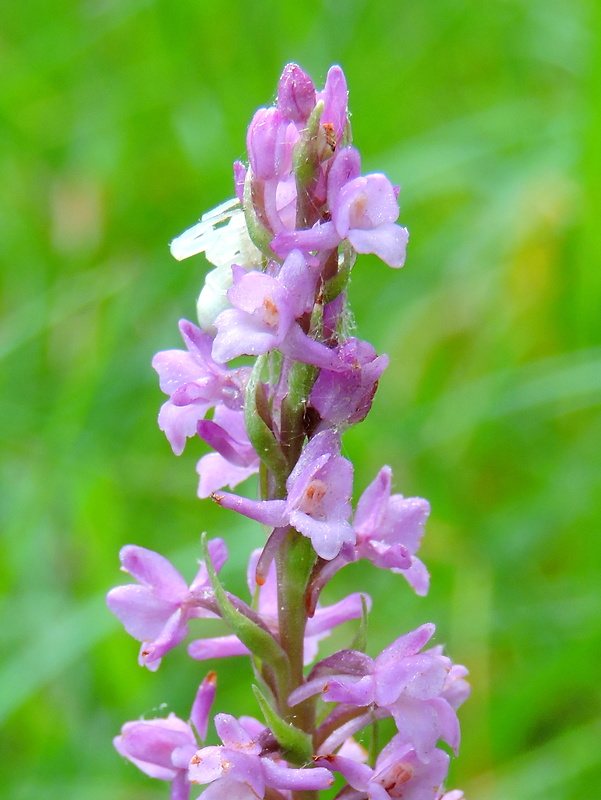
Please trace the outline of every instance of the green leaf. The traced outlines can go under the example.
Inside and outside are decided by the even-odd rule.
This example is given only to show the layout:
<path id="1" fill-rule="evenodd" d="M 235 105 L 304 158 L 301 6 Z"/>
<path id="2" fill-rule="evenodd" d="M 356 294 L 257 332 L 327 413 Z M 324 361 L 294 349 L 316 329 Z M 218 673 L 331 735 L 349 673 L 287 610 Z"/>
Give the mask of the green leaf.
<path id="1" fill-rule="evenodd" d="M 217 575 L 208 550 L 206 533 L 202 533 L 201 544 L 204 558 L 211 583 L 219 609 L 224 620 L 239 639 L 252 653 L 272 667 L 278 678 L 278 683 L 287 687 L 289 680 L 289 666 L 287 656 L 272 634 L 251 620 L 231 603 Z"/>
<path id="2" fill-rule="evenodd" d="M 311 737 L 303 731 L 282 719 L 279 713 L 271 704 L 259 687 L 253 684 L 252 688 L 268 726 L 271 730 L 281 748 L 284 759 L 299 765 L 307 764 L 311 761 L 313 751 Z"/>
<path id="3" fill-rule="evenodd" d="M 324 102 L 320 100 L 315 106 L 308 119 L 302 136 L 293 148 L 293 168 L 297 181 L 297 186 L 302 188 L 308 186 L 315 178 L 319 164 L 318 139 L 321 131 L 320 126 L 320 120 L 324 110 Z M 325 141 L 325 133 L 321 133 Z"/>
<path id="4" fill-rule="evenodd" d="M 364 594 L 361 595 L 362 610 L 362 614 L 359 627 L 351 644 L 351 649 L 357 650 L 361 652 L 365 652 L 367 641 L 368 613 L 367 605 Z"/>
<path id="5" fill-rule="evenodd" d="M 264 255 L 268 259 L 274 259 L 276 257 L 270 246 L 271 241 L 273 237 L 272 233 L 262 224 L 257 215 L 253 198 L 252 185 L 252 173 L 249 167 L 246 177 L 244 187 L 243 208 L 246 224 L 250 239 L 253 243 Z"/>
<path id="6" fill-rule="evenodd" d="M 323 305 L 330 303 L 346 289 L 349 283 L 352 269 L 355 263 L 357 255 L 353 248 L 347 242 L 343 242 L 339 249 L 338 266 L 337 273 L 324 284 L 322 295 L 322 301 Z"/>
<path id="7" fill-rule="evenodd" d="M 289 375 L 289 391 L 282 403 L 281 438 L 289 464 L 294 465 L 298 459 L 305 439 L 304 416 L 306 406 L 311 389 L 318 375 L 318 368 L 301 362 L 297 362 L 292 365 Z"/>
<path id="8" fill-rule="evenodd" d="M 246 388 L 245 405 L 245 425 L 250 442 L 264 464 L 273 472 L 280 482 L 284 483 L 289 472 L 286 460 L 281 450 L 276 437 L 264 418 L 267 413 L 261 395 L 263 389 L 260 378 L 267 359 L 267 354 L 258 357 L 256 361 Z"/>

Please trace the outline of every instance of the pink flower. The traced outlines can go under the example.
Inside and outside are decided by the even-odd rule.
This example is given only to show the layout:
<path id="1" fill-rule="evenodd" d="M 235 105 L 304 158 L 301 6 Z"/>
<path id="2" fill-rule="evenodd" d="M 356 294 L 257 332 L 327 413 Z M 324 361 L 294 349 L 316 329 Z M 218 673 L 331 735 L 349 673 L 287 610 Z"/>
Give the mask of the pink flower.
<path id="1" fill-rule="evenodd" d="M 433 800 L 447 774 L 449 765 L 449 757 L 443 750 L 435 749 L 427 762 L 422 761 L 410 744 L 397 734 L 381 751 L 373 768 L 369 766 L 339 755 L 329 755 L 318 758 L 315 763 L 341 773 L 351 787 L 369 800 Z"/>
<path id="2" fill-rule="evenodd" d="M 213 596 L 205 563 L 201 561 L 199 571 L 189 587 L 183 577 L 168 560 L 156 552 L 133 545 L 126 545 L 120 552 L 122 569 L 132 575 L 139 583 L 115 587 L 107 594 L 107 603 L 110 609 L 118 618 L 132 637 L 142 642 L 139 663 L 152 671 L 157 670 L 164 655 L 183 640 L 188 632 L 188 622 L 191 618 L 215 616 L 207 607 Z M 227 548 L 222 539 L 212 539 L 208 544 L 215 570 L 219 571 L 227 559 Z"/>
<path id="3" fill-rule="evenodd" d="M 331 125 L 335 135 L 335 143 L 338 144 L 343 136 L 348 119 L 348 92 L 346 80 L 344 73 L 340 66 L 334 64 L 328 71 L 324 88 L 321 92 L 317 92 L 317 101 L 324 100 L 324 109 L 320 121 L 322 125 Z"/>
<path id="4" fill-rule="evenodd" d="M 392 183 L 382 174 L 377 173 L 353 179 L 343 186 L 331 211 L 333 223 L 341 239 L 348 239 L 358 253 L 373 253 L 391 267 L 402 267 L 405 261 L 408 233 L 407 229 L 395 224 L 399 214 L 397 198 Z"/>
<path id="5" fill-rule="evenodd" d="M 420 498 L 405 498 L 399 494 L 391 494 L 392 473 L 390 467 L 385 466 L 380 471 L 375 480 L 368 486 L 359 499 L 354 519 L 354 526 L 357 539 L 354 557 L 367 559 L 380 568 L 388 568 L 403 575 L 418 595 L 426 595 L 429 587 L 429 575 L 425 566 L 415 555 L 420 545 L 424 532 L 424 526 L 430 511 L 429 502 Z"/>
<path id="6" fill-rule="evenodd" d="M 213 420 L 201 420 L 197 426 L 198 435 L 217 452 L 207 454 L 199 460 L 196 469 L 200 477 L 198 492 L 200 498 L 207 498 L 215 491 L 227 485 L 232 488 L 258 471 L 260 461 L 247 436 L 244 420 L 244 412 L 231 410 L 224 406 L 218 406 L 215 410 Z"/>
<path id="7" fill-rule="evenodd" d="M 384 355 L 378 356 L 372 346 L 367 342 L 362 341 L 350 336 L 338 349 L 338 357 L 344 368 L 335 372 L 322 368 L 311 392 L 310 405 L 317 410 L 322 420 L 320 427 L 331 426 L 340 430 L 358 423 L 365 418 L 370 409 L 380 376 L 388 365 L 388 356 Z"/>
<path id="8" fill-rule="evenodd" d="M 242 409 L 245 388 L 249 372 L 247 367 L 230 370 L 214 360 L 211 354 L 213 339 L 190 322 L 181 320 L 179 325 L 187 350 L 172 350 L 159 352 L 153 357 L 152 365 L 159 375 L 161 390 L 171 397 L 163 405 L 159 414 L 159 426 L 165 433 L 175 453 L 179 456 L 183 451 L 187 437 L 197 434 L 197 423 L 206 416 L 209 409 L 221 404 L 232 409 Z"/>
<path id="9" fill-rule="evenodd" d="M 340 455 L 340 439 L 338 434 L 331 430 L 325 430 L 314 436 L 305 446 L 297 463 L 286 482 L 288 494 L 286 500 L 255 501 L 226 493 L 216 493 L 212 496 L 219 504 L 272 527 L 276 528 L 290 525 L 310 539 L 317 554 L 325 560 L 333 559 L 345 544 L 354 544 L 355 535 L 350 522 L 353 469 L 351 463 Z"/>
<path id="10" fill-rule="evenodd" d="M 374 659 L 358 651 L 344 649 L 318 663 L 313 669 L 306 683 L 292 692 L 287 702 L 292 706 L 320 692 L 324 701 L 348 704 L 366 708 L 366 715 L 357 717 L 350 725 L 339 728 L 320 748 L 321 753 L 333 750 L 348 737 L 365 726 L 369 720 L 368 707 L 373 708 L 376 715 L 393 717 L 404 742 L 409 742 L 420 760 L 428 762 L 438 740 L 442 739 L 456 751 L 459 744 L 459 729 L 455 711 L 444 695 L 447 677 L 452 663 L 436 649 L 419 653 L 435 631 L 434 624 L 427 624 L 398 638 Z"/>
<path id="11" fill-rule="evenodd" d="M 117 751 L 150 777 L 171 782 L 170 800 L 188 800 L 191 786 L 188 780 L 188 764 L 199 746 L 192 726 L 171 713 L 167 718 L 135 721 L 124 724 L 120 735 L 114 738 L 113 743 Z M 210 711 L 215 696 L 216 682 L 216 673 L 210 672 L 202 682 L 197 692 L 191 711 L 191 721 L 201 740 L 205 739 Z"/>
<path id="12" fill-rule="evenodd" d="M 324 767 L 289 768 L 284 761 L 272 757 L 267 753 L 263 754 L 263 748 L 257 728 L 262 728 L 253 720 L 249 721 L 244 718 L 238 720 L 227 714 L 216 714 L 215 726 L 224 746 L 213 746 L 200 749 L 191 759 L 188 776 L 191 782 L 211 785 L 199 796 L 205 800 L 222 800 L 229 797 L 238 800 L 265 798 L 266 788 L 301 790 L 319 790 L 329 788 L 333 782 L 332 774 Z"/>
<path id="13" fill-rule="evenodd" d="M 297 250 L 293 250 L 288 256 L 277 275 L 233 267 L 234 284 L 227 294 L 232 307 L 220 312 L 215 321 L 217 332 L 212 348 L 212 357 L 219 362 L 226 362 L 243 354 L 256 356 L 266 353 L 276 348 L 292 359 L 334 370 L 344 368 L 336 352 L 303 332 L 297 320 L 313 309 L 317 274 L 309 268 L 303 255 Z"/>
<path id="14" fill-rule="evenodd" d="M 397 193 L 389 180 L 382 174 L 376 173 L 361 177 L 358 173 L 359 157 L 355 148 L 347 147 L 337 153 L 329 175 L 327 195 L 331 221 L 319 222 L 310 229 L 278 232 L 271 244 L 273 251 L 282 258 L 295 247 L 305 253 L 334 249 L 346 238 L 358 253 L 373 253 L 391 267 L 400 267 L 404 264 L 408 239 L 408 229 L 396 224 L 399 214 Z"/>

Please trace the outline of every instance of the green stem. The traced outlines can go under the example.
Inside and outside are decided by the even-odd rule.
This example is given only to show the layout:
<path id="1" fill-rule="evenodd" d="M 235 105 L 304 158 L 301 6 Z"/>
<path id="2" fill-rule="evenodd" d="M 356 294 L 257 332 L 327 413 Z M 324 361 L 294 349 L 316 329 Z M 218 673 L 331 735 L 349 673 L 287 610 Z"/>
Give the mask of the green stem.
<path id="1" fill-rule="evenodd" d="M 307 584 L 316 556 L 309 540 L 291 528 L 278 554 L 276 562 L 278 577 L 278 616 L 280 645 L 288 657 L 290 668 L 290 677 L 291 691 L 304 683 L 303 665 L 304 658 L 304 639 L 307 617 L 305 600 Z M 315 704 L 313 700 L 305 701 L 290 709 L 286 703 L 287 696 L 280 696 L 281 712 L 288 721 L 310 734 L 314 733 L 315 723 Z"/>
<path id="2" fill-rule="evenodd" d="M 281 446 L 291 470 L 294 466 L 300 455 L 305 438 L 304 415 L 310 391 L 317 377 L 318 371 L 315 367 L 297 361 L 290 368 L 288 379 L 288 392 L 282 403 L 281 418 Z"/>
<path id="3" fill-rule="evenodd" d="M 289 473 L 288 464 L 272 428 L 272 422 L 264 387 L 261 381 L 261 374 L 267 363 L 267 355 L 262 355 L 257 358 L 246 387 L 244 412 L 245 416 L 245 426 L 250 442 L 263 463 L 272 475 L 276 491 L 285 493 L 285 482 Z M 262 476 L 262 489 L 265 481 Z"/>
<path id="4" fill-rule="evenodd" d="M 324 109 L 324 101 L 319 101 L 311 113 L 302 137 L 293 149 L 293 169 L 296 177 L 297 199 L 296 230 L 303 230 L 313 223 L 314 203 L 311 192 L 317 178 L 320 160 L 319 143 L 319 136 L 326 137 L 320 126 L 320 119 Z"/>

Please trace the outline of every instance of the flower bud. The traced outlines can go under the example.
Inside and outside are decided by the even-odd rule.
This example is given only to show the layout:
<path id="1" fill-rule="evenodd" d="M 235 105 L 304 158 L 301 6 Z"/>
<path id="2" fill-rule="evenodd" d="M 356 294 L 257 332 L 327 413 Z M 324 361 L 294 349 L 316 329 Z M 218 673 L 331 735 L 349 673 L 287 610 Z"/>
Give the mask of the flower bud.
<path id="1" fill-rule="evenodd" d="M 282 177 L 291 171 L 292 165 L 292 149 L 298 137 L 298 132 L 293 124 L 286 121 L 276 107 L 258 109 L 254 116 L 247 133 L 247 148 L 252 171 L 255 176 L 264 180 Z"/>
<path id="2" fill-rule="evenodd" d="M 296 63 L 290 63 L 285 67 L 279 82 L 277 96 L 277 108 L 285 119 L 298 123 L 305 123 L 316 103 L 315 87 L 312 80 Z"/>
<path id="3" fill-rule="evenodd" d="M 345 76 L 339 65 L 333 65 L 328 72 L 324 89 L 317 96 L 317 100 L 324 100 L 324 110 L 321 119 L 321 124 L 328 123 L 332 125 L 335 136 L 336 146 L 340 143 L 348 122 L 348 91 Z"/>
<path id="4" fill-rule="evenodd" d="M 180 772 L 177 756 L 186 755 L 188 762 L 197 748 L 197 743 L 190 726 L 171 713 L 166 719 L 157 719 L 128 722 L 122 728 L 121 735 L 116 737 L 112 742 L 119 753 L 133 763 L 146 774 L 151 777 L 169 781 L 175 780 Z"/>

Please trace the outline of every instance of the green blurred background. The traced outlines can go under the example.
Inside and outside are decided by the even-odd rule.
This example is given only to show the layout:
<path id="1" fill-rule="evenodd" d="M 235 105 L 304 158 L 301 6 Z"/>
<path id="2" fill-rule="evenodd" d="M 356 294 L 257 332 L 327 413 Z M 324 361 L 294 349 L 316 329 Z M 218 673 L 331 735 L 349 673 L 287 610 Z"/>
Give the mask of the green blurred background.
<path id="1" fill-rule="evenodd" d="M 341 63 L 349 81 L 355 140 L 367 171 L 385 171 L 402 186 L 402 220 L 412 231 L 407 266 L 395 272 L 368 256 L 358 260 L 350 290 L 359 334 L 391 356 L 371 417 L 345 437 L 346 452 L 355 462 L 357 495 L 385 462 L 393 466 L 396 491 L 428 497 L 433 509 L 421 555 L 433 573 L 428 598 L 414 598 L 402 578 L 357 564 L 328 587 L 328 601 L 362 585 L 374 595 L 370 652 L 425 620 L 437 622 L 437 640 L 470 669 L 474 695 L 462 710 L 463 744 L 450 785 L 464 787 L 469 800 L 589 800 L 601 787 L 601 700 L 598 683 L 601 648 L 600 558 L 601 224 L 599 21 L 593 0 L 310 0 L 306 2 L 187 0 L 5 0 L 0 11 L 0 213 L 2 276 L 0 339 L 2 594 L 0 687 L 2 796 L 17 800 L 154 800 L 169 795 L 166 785 L 150 780 L 116 756 L 110 741 L 125 720 L 167 713 L 161 705 L 186 717 L 196 683 L 206 670 L 177 650 L 154 675 L 136 666 L 137 648 L 104 607 L 104 592 L 120 581 L 117 550 L 128 541 L 160 549 L 191 578 L 202 530 L 225 536 L 233 556 L 224 573 L 230 589 L 242 588 L 241 570 L 259 530 L 195 497 L 197 441 L 177 460 L 155 423 L 162 396 L 149 361 L 156 350 L 179 346 L 177 319 L 192 317 L 206 265 L 202 256 L 179 264 L 171 259 L 166 243 L 206 211 L 232 195 L 231 162 L 244 154 L 245 128 L 256 107 L 271 103 L 283 64 L 296 60 L 322 85 L 329 64 Z M 249 666 L 240 660 L 220 667 L 219 711 L 257 714 L 248 690 Z M 346 645 L 354 632 L 349 624 L 325 649 Z"/>

